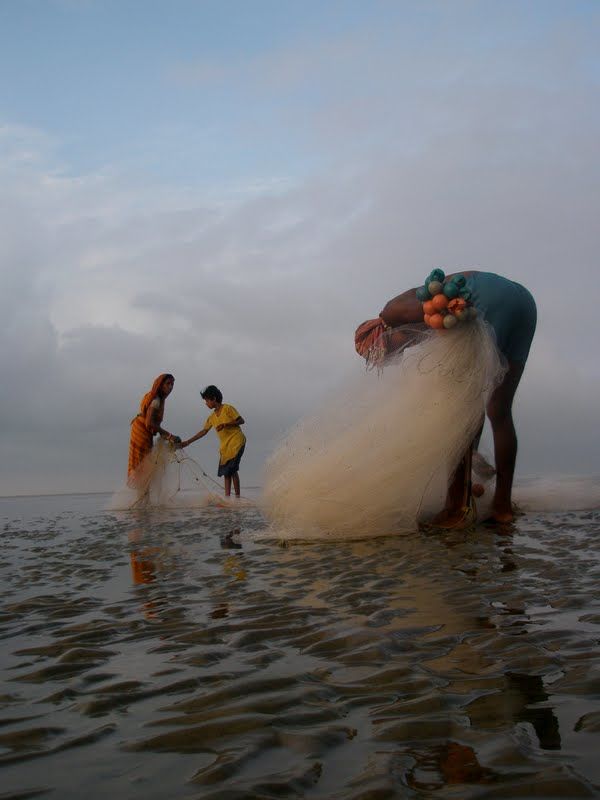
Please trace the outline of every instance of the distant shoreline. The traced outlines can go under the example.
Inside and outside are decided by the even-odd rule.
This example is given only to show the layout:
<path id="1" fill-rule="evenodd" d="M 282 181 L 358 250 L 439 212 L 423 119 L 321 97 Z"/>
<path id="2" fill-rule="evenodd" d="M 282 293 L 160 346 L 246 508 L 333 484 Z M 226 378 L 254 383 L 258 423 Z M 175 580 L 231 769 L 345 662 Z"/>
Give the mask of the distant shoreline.
<path id="1" fill-rule="evenodd" d="M 93 496 L 110 495 L 115 493 L 118 489 L 111 489 L 113 490 L 77 492 L 60 492 L 44 493 L 18 494 L 0 495 L 0 500 L 7 499 L 29 498 L 48 497 L 81 496 Z M 246 486 L 246 490 L 260 490 L 262 486 Z"/>
<path id="2" fill-rule="evenodd" d="M 114 493 L 114 490 L 108 490 L 104 491 L 71 492 L 34 493 L 32 494 L 20 494 L 0 495 L 0 499 L 30 498 L 43 497 L 77 496 L 96 495 L 108 495 Z"/>

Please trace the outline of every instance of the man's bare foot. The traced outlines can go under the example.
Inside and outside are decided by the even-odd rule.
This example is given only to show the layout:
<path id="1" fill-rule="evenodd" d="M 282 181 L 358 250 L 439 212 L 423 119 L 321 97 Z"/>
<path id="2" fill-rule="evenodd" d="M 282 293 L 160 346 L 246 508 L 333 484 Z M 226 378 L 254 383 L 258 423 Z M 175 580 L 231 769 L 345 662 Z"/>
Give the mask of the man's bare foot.
<path id="1" fill-rule="evenodd" d="M 432 527 L 442 529 L 459 529 L 469 527 L 473 521 L 473 516 L 470 508 L 461 507 L 460 509 L 444 509 L 433 518 L 429 524 Z"/>
<path id="2" fill-rule="evenodd" d="M 489 517 L 482 522 L 487 525 L 510 526 L 514 521 L 514 514 L 510 512 L 493 511 Z"/>

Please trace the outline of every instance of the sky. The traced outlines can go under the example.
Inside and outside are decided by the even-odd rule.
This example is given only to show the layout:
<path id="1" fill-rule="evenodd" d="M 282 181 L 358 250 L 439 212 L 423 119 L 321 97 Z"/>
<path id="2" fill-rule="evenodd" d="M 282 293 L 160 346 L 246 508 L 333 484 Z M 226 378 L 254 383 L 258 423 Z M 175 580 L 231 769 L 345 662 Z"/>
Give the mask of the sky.
<path id="1" fill-rule="evenodd" d="M 539 326 L 514 407 L 520 446 L 516 476 L 600 474 L 600 361 L 597 356 L 600 234 L 600 4 L 575 0 L 412 0 L 302 0 L 0 0 L 0 495 L 118 489 L 125 476 L 130 421 L 157 373 L 172 372 L 177 380 L 163 419 L 167 429 L 186 438 L 202 428 L 207 413 L 198 391 L 213 382 L 245 418 L 248 445 L 242 466 L 242 483 L 260 484 L 263 463 L 288 427 L 326 402 L 335 414 L 336 387 L 363 366 L 353 349 L 353 332 L 360 321 L 377 315 L 389 298 L 421 282 L 433 267 L 494 270 L 529 287 L 538 302 Z M 216 471 L 217 443 L 210 436 L 189 448 L 205 469 Z"/>

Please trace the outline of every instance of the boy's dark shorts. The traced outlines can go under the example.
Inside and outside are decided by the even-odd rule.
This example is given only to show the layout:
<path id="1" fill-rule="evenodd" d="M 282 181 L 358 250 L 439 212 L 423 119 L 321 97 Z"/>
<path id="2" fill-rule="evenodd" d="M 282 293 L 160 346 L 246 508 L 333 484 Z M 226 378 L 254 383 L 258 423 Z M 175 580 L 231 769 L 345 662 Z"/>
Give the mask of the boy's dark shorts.
<path id="1" fill-rule="evenodd" d="M 218 469 L 218 477 L 230 477 L 239 471 L 240 461 L 245 449 L 245 444 L 243 444 L 235 457 L 222 464 L 220 462 Z"/>

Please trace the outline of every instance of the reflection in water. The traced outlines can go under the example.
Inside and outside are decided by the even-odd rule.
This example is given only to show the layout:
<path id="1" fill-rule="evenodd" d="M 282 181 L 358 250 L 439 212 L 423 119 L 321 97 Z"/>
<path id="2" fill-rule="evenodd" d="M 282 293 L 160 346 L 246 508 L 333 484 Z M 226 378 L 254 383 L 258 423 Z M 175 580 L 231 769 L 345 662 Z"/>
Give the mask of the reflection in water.
<path id="1" fill-rule="evenodd" d="M 154 561 L 150 556 L 155 553 L 145 551 L 144 553 L 136 551 L 130 551 L 130 557 L 131 561 L 132 577 L 134 584 L 143 584 L 150 583 L 156 579 L 156 565 Z"/>
<path id="2" fill-rule="evenodd" d="M 223 568 L 224 574 L 232 577 L 237 581 L 245 581 L 247 576 L 246 571 L 240 558 L 236 556 L 230 556 L 224 561 Z"/>
<path id="3" fill-rule="evenodd" d="M 143 533 L 141 528 L 135 528 L 129 532 L 128 536 L 129 542 L 137 548 L 130 550 L 130 558 L 133 583 L 137 585 L 151 583 L 156 579 L 156 565 L 155 560 L 161 549 L 157 547 L 138 547 L 143 540 Z"/>
<path id="4" fill-rule="evenodd" d="M 481 697 L 474 701 L 466 708 L 472 723 L 477 726 L 497 728 L 502 727 L 508 722 L 529 723 L 535 731 L 541 748 L 547 750 L 557 750 L 561 748 L 561 740 L 558 720 L 553 711 L 552 706 L 548 705 L 550 698 L 544 687 L 542 677 L 538 675 L 506 672 L 497 694 Z"/>
<path id="5" fill-rule="evenodd" d="M 434 746 L 425 751 L 417 751 L 412 753 L 416 764 L 407 771 L 406 780 L 408 787 L 422 791 L 432 791 L 441 789 L 444 785 L 469 784 L 482 784 L 494 782 L 497 778 L 493 771 L 480 765 L 475 752 L 472 748 L 454 741 L 448 741 L 443 744 Z"/>
<path id="6" fill-rule="evenodd" d="M 227 617 L 229 613 L 229 605 L 226 603 L 220 603 L 214 607 L 210 613 L 211 618 L 216 619 L 221 619 Z"/>
<path id="7" fill-rule="evenodd" d="M 507 680 L 509 693 L 516 696 L 520 695 L 522 699 L 521 708 L 515 707 L 515 720 L 530 723 L 535 730 L 541 748 L 549 750 L 561 748 L 561 739 L 559 729 L 559 722 L 554 713 L 552 705 L 537 705 L 550 702 L 550 696 L 545 690 L 542 677 L 537 675 L 512 673 L 508 672 L 505 676 Z"/>
<path id="8" fill-rule="evenodd" d="M 155 546 L 143 546 L 144 531 L 138 527 L 128 532 L 128 541 L 137 548 L 130 550 L 130 559 L 132 582 L 137 586 L 154 583 L 157 576 L 157 561 L 163 552 L 162 548 Z M 145 619 L 155 620 L 162 604 L 155 599 L 145 599 L 142 608 Z"/>
<path id="9" fill-rule="evenodd" d="M 233 537 L 238 537 L 240 534 L 240 530 L 237 528 L 231 530 L 227 533 L 221 536 L 220 537 L 220 544 L 223 549 L 241 549 L 243 544 Z"/>

